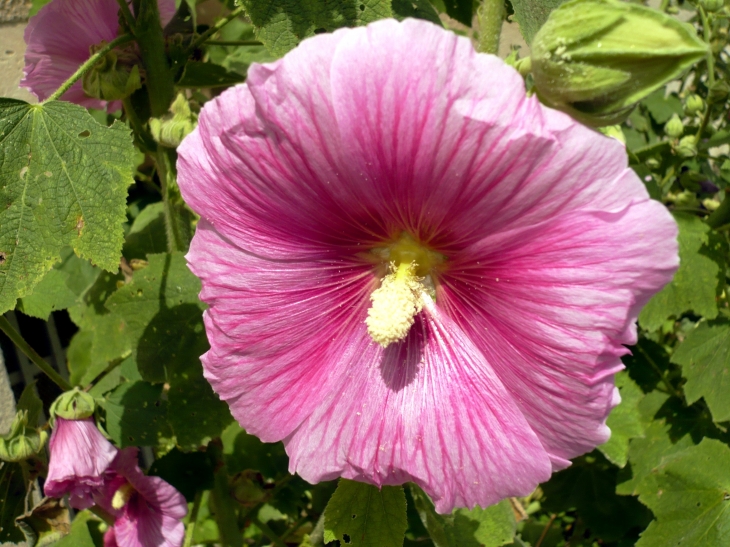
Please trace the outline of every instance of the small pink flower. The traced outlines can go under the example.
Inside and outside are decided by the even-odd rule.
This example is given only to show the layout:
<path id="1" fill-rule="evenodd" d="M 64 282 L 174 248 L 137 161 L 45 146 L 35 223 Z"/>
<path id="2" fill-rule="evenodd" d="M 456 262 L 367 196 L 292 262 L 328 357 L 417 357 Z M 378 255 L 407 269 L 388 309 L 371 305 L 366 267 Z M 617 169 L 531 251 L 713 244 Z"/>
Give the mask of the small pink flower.
<path id="1" fill-rule="evenodd" d="M 187 513 L 187 505 L 183 496 L 170 484 L 158 477 L 144 475 L 137 463 L 137 448 L 127 448 L 120 451 L 111 468 L 113 474 L 95 498 L 98 505 L 115 517 L 115 523 L 106 533 L 104 539 L 104 547 L 180 547 L 184 538 L 184 526 L 181 521 Z"/>
<path id="2" fill-rule="evenodd" d="M 24 77 L 19 86 L 29 89 L 39 100 L 45 100 L 91 56 L 90 48 L 103 42 L 109 42 L 119 36 L 119 6 L 116 0 L 52 0 L 30 19 L 24 34 L 26 45 Z M 111 103 L 87 96 L 84 92 L 80 79 L 61 98 L 88 108 L 116 110 L 122 106 L 117 100 Z M 162 24 L 167 24 L 175 13 L 175 0 L 158 0 Z"/>
<path id="3" fill-rule="evenodd" d="M 664 207 L 651 199 L 627 162 L 624 146 L 525 96 L 522 77 L 496 57 L 476 54 L 468 40 L 424 21 L 385 21 L 309 39 L 276 63 L 250 66 L 247 81 L 206 104 L 198 127 L 180 146 L 179 177 L 184 198 L 201 216 L 187 261 L 202 280 L 206 330 L 212 348 L 203 357 L 206 377 L 244 428 L 267 442 L 283 440 L 290 459 L 290 470 L 313 482 L 343 477 L 381 485 L 415 481 L 432 496 L 440 513 L 459 506 L 490 505 L 505 497 L 529 494 L 537 484 L 610 437 L 605 418 L 620 399 L 612 383 L 628 344 L 636 343 L 636 316 L 647 300 L 670 280 L 678 265 L 675 223 Z"/>
<path id="4" fill-rule="evenodd" d="M 93 418 L 78 420 L 69 420 L 57 417 L 49 444 L 50 459 L 47 478 L 44 487 L 45 495 L 59 498 L 69 493 L 71 507 L 78 509 L 86 509 L 94 504 L 93 495 L 104 483 L 106 472 L 117 454 L 117 449 L 104 438 L 95 425 Z"/>

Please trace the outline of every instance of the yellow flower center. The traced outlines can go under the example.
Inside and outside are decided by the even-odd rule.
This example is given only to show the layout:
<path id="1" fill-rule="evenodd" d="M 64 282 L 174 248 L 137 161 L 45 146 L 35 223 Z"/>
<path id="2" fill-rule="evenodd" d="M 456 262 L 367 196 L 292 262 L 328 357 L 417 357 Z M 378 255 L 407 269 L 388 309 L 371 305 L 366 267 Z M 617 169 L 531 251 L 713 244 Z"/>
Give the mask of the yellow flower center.
<path id="1" fill-rule="evenodd" d="M 117 510 L 122 509 L 128 502 L 132 495 L 135 491 L 130 483 L 124 483 L 114 494 L 112 500 L 112 507 Z"/>
<path id="2" fill-rule="evenodd" d="M 434 298 L 433 281 L 430 275 L 434 267 L 444 260 L 442 256 L 428 249 L 417 242 L 407 234 L 403 234 L 400 238 L 387 247 L 374 250 L 375 254 L 384 262 L 388 264 L 389 273 L 383 278 L 380 286 L 370 296 L 371 304 L 366 321 L 368 331 L 373 340 L 385 348 L 392 343 L 402 341 L 407 335 L 415 320 L 415 316 L 422 310 L 425 298 Z"/>

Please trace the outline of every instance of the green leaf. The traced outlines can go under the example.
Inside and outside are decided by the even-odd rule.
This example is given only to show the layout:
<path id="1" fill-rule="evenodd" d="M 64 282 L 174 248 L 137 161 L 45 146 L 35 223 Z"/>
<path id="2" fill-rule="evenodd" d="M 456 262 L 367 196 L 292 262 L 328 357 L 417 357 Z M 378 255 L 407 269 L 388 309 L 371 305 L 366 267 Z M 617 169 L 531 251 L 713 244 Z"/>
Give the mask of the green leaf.
<path id="1" fill-rule="evenodd" d="M 682 103 L 675 95 L 671 94 L 665 97 L 665 88 L 660 88 L 655 91 L 645 99 L 642 102 L 647 108 L 654 121 L 659 124 L 664 124 L 675 114 L 683 116 L 683 108 Z"/>
<path id="2" fill-rule="evenodd" d="M 266 2 L 257 2 L 253 0 L 242 0 L 242 4 L 256 29 L 256 37 L 263 42 L 272 54 L 281 56 L 291 50 L 302 40 L 317 33 L 333 31 L 338 28 L 364 25 L 382 18 L 393 17 L 389 0 L 362 0 L 358 2 L 334 3 L 327 0 L 311 0 L 304 2 L 297 0 L 273 0 Z"/>
<path id="3" fill-rule="evenodd" d="M 679 227 L 679 246 L 680 266 L 672 281 L 650 300 L 639 315 L 639 322 L 642 327 L 650 331 L 656 331 L 669 317 L 677 317 L 686 312 L 692 312 L 710 319 L 717 317 L 718 312 L 716 298 L 720 284 L 723 280 L 720 274 L 724 272 L 724 265 L 716 247 L 722 243 L 709 236 L 710 228 L 699 218 L 683 213 L 674 213 Z"/>
<path id="4" fill-rule="evenodd" d="M 65 309 L 75 305 L 83 293 L 91 286 L 98 276 L 101 270 L 87 261 L 76 256 L 70 247 L 66 247 L 61 252 L 61 261 L 55 265 L 34 288 L 31 294 L 18 300 L 18 309 L 28 315 L 42 319 L 47 320 L 52 311 Z"/>
<path id="5" fill-rule="evenodd" d="M 185 497 L 188 502 L 193 502 L 197 490 L 210 490 L 213 486 L 213 464 L 205 453 L 201 452 L 185 453 L 175 448 L 164 456 L 153 463 L 149 470 L 148 474 L 158 476 L 162 478 L 173 486 Z"/>
<path id="6" fill-rule="evenodd" d="M 652 510 L 656 518 L 642 535 L 636 547 L 702 547 L 728 545 L 730 541 L 730 448 L 717 440 L 705 439 L 699 444 L 665 459 L 655 472 L 657 489 L 643 493 L 638 498 Z"/>
<path id="7" fill-rule="evenodd" d="M 414 18 L 426 20 L 443 27 L 443 24 L 440 19 L 438 13 L 433 6 L 428 0 L 392 0 L 392 6 L 393 16 L 397 19 L 401 21 L 406 18 Z"/>
<path id="8" fill-rule="evenodd" d="M 142 381 L 124 383 L 101 400 L 101 405 L 106 410 L 105 423 L 105 429 L 118 447 L 142 445 L 157 445 L 159 437 L 168 437 L 170 433 L 166 420 L 166 402 L 161 398 L 163 386 L 150 384 Z"/>
<path id="9" fill-rule="evenodd" d="M 72 521 L 70 533 L 55 544 L 54 547 L 95 547 L 89 528 L 89 521 L 95 517 L 88 511 L 84 511 L 77 514 Z"/>
<path id="10" fill-rule="evenodd" d="M 628 459 L 629 442 L 631 438 L 643 436 L 644 429 L 638 408 L 638 404 L 644 396 L 641 389 L 632 381 L 627 372 L 620 372 L 615 377 L 615 383 L 620 392 L 622 402 L 611 411 L 606 423 L 611 430 L 611 436 L 609 440 L 598 448 L 608 460 L 620 467 L 624 467 Z"/>
<path id="11" fill-rule="evenodd" d="M 380 490 L 374 486 L 363 483 L 341 479 L 335 492 L 325 510 L 325 543 L 338 540 L 354 547 L 399 547 L 403 545 L 404 536 L 407 526 L 405 495 L 401 486 L 383 486 Z"/>
<path id="12" fill-rule="evenodd" d="M 27 421 L 28 427 L 33 428 L 38 427 L 40 418 L 43 411 L 43 404 L 36 392 L 36 381 L 33 381 L 25 387 L 17 403 L 16 408 L 17 412 L 23 410 L 27 411 Z"/>
<path id="13" fill-rule="evenodd" d="M 521 33 L 529 46 L 533 38 L 537 32 L 547 20 L 550 12 L 560 6 L 565 0 L 512 0 L 512 4 L 515 14 L 515 18 L 519 25 Z"/>
<path id="14" fill-rule="evenodd" d="M 148 254 L 165 253 L 168 249 L 164 216 L 164 205 L 162 201 L 145 206 L 135 219 L 127 235 L 123 250 L 123 255 L 127 260 L 138 259 L 146 259 Z"/>
<path id="15" fill-rule="evenodd" d="M 473 9 L 474 4 L 473 0 L 442 0 L 447 14 L 452 18 L 469 27 L 472 25 Z"/>
<path id="16" fill-rule="evenodd" d="M 131 281 L 118 289 L 105 303 L 113 315 L 122 318 L 127 326 L 126 334 L 129 344 L 136 352 L 136 361 L 142 378 L 151 382 L 169 382 L 170 387 L 168 395 L 169 421 L 181 447 L 193 449 L 206 444 L 211 438 L 219 436 L 232 419 L 226 404 L 219 399 L 203 376 L 202 366 L 199 357 L 209 349 L 202 319 L 203 304 L 198 300 L 200 281 L 189 271 L 182 253 L 148 255 L 149 265 L 134 273 Z"/>
<path id="17" fill-rule="evenodd" d="M 254 470 L 261 473 L 265 479 L 280 479 L 288 475 L 288 457 L 281 442 L 275 443 L 264 443 L 254 436 L 247 433 L 234 420 L 224 431 L 221 436 L 223 444 L 223 454 L 230 473 L 234 474 L 247 470 Z"/>
<path id="18" fill-rule="evenodd" d="M 32 105 L 16 100 L 0 98 L 0 313 L 13 308 L 17 298 L 27 296 L 56 261 L 62 246 L 71 245 L 77 254 L 110 271 L 115 271 L 118 267 L 123 239 L 127 188 L 132 181 L 133 146 L 129 131 L 121 122 L 108 127 L 98 124 L 84 108 L 68 103 L 55 101 L 41 105 Z"/>
<path id="19" fill-rule="evenodd" d="M 20 464 L 0 461 L 0 542 L 16 542 L 23 541 L 25 538 L 20 529 L 15 526 L 15 519 L 24 513 L 24 509 L 26 490 L 26 486 Z"/>
<path id="20" fill-rule="evenodd" d="M 177 85 L 181 87 L 194 88 L 203 88 L 227 86 L 233 85 L 245 81 L 245 76 L 228 70 L 222 66 L 213 63 L 196 61 L 188 61 L 185 66 L 183 72 Z"/>
<path id="21" fill-rule="evenodd" d="M 701 322 L 695 330 L 691 331 L 675 351 L 671 361 L 682 366 L 683 375 L 687 380 L 684 391 L 687 403 L 691 404 L 704 397 L 715 422 L 730 421 L 730 323 L 726 319 L 710 323 Z"/>

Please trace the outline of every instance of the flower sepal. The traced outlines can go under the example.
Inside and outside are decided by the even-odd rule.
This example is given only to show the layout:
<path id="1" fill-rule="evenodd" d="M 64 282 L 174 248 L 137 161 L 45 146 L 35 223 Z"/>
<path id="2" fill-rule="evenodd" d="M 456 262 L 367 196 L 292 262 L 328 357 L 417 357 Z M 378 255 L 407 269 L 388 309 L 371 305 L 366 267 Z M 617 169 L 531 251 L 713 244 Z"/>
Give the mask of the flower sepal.
<path id="1" fill-rule="evenodd" d="M 635 104 L 707 55 L 707 46 L 696 35 L 691 27 L 657 10 L 615 0 L 571 0 L 554 11 L 532 41 L 532 72 L 538 95 L 547 104 L 564 111 L 583 123 L 594 127 L 619 123 L 626 118 Z"/>
<path id="2" fill-rule="evenodd" d="M 197 125 L 197 114 L 193 112 L 187 99 L 183 93 L 180 93 L 170 107 L 170 112 L 161 118 L 151 118 L 149 122 L 151 133 L 156 142 L 171 148 L 175 148 L 181 143 L 184 138 L 194 130 Z"/>
<path id="3" fill-rule="evenodd" d="M 16 414 L 11 426 L 10 432 L 0 438 L 0 460 L 11 462 L 17 462 L 25 460 L 41 451 L 47 439 L 47 432 L 34 428 L 28 428 L 28 410 L 20 410 Z"/>
<path id="4" fill-rule="evenodd" d="M 81 420 L 93 416 L 96 406 L 94 397 L 77 387 L 72 390 L 64 393 L 51 405 L 50 411 L 52 419 L 59 417 L 69 420 Z"/>
<path id="5" fill-rule="evenodd" d="M 138 60 L 134 55 L 123 51 L 112 50 L 96 63 L 93 68 L 86 73 L 83 78 L 83 89 L 86 94 L 95 98 L 107 101 L 113 101 L 125 99 L 142 87 L 142 79 L 138 65 L 133 63 Z M 92 47 L 92 54 L 95 47 Z"/>

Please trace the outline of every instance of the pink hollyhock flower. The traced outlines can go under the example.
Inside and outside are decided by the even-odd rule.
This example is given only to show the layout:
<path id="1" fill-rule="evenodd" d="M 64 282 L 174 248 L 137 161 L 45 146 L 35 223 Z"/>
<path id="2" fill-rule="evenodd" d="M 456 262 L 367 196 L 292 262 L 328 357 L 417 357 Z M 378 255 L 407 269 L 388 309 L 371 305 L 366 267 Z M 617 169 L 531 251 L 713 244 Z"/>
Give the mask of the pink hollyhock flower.
<path id="1" fill-rule="evenodd" d="M 116 0 L 52 0 L 30 19 L 24 33 L 26 45 L 24 76 L 19 85 L 28 89 L 40 100 L 45 100 L 91 56 L 90 48 L 103 42 L 109 42 L 119 36 L 119 6 Z M 88 108 L 116 110 L 122 107 L 119 101 L 107 102 L 86 95 L 80 79 L 61 98 Z M 163 26 L 170 21 L 175 12 L 175 0 L 158 0 L 161 19 Z"/>
<path id="2" fill-rule="evenodd" d="M 137 463 L 137 448 L 132 447 L 120 450 L 111 467 L 113 474 L 95 498 L 98 505 L 115 517 L 115 523 L 106 533 L 104 539 L 104 547 L 179 547 L 183 542 L 185 530 L 181 521 L 187 513 L 187 505 L 183 496 L 170 484 L 158 477 L 144 475 Z"/>
<path id="3" fill-rule="evenodd" d="M 458 506 L 490 505 L 507 496 L 526 495 L 571 459 L 608 440 L 607 415 L 620 399 L 612 383 L 628 344 L 636 343 L 636 315 L 649 298 L 670 280 L 678 265 L 675 222 L 661 204 L 652 200 L 627 163 L 624 147 L 526 96 L 521 76 L 495 56 L 476 54 L 468 40 L 424 21 L 383 21 L 306 40 L 277 63 L 251 66 L 246 83 L 228 90 L 204 106 L 198 128 L 181 144 L 179 167 L 180 185 L 186 201 L 202 216 L 187 261 L 202 280 L 206 330 L 212 349 L 202 357 L 207 378 L 244 428 L 267 442 L 282 440 L 290 457 L 290 470 L 313 482 L 343 477 L 381 485 L 414 481 L 433 497 L 438 511 L 447 512 Z"/>
<path id="4" fill-rule="evenodd" d="M 93 418 L 78 420 L 69 420 L 57 417 L 49 444 L 50 459 L 47 478 L 44 487 L 45 495 L 59 498 L 69 493 L 71 507 L 78 509 L 86 509 L 94 504 L 93 495 L 104 483 L 106 472 L 117 454 L 117 449 L 102 436 L 95 424 Z"/>

